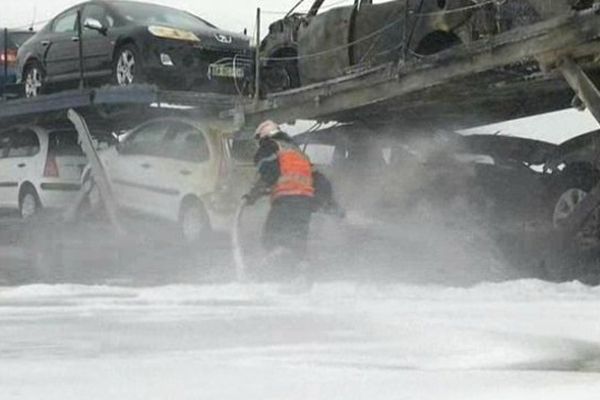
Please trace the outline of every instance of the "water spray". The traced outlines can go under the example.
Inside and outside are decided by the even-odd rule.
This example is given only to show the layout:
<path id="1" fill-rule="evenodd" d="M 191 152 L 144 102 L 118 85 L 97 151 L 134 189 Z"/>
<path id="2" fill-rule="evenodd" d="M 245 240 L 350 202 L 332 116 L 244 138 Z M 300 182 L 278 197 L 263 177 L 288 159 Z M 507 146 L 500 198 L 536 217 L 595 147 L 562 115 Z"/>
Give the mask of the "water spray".
<path id="1" fill-rule="evenodd" d="M 241 221 L 245 208 L 247 204 L 245 198 L 240 202 L 235 215 L 231 238 L 232 242 L 232 248 L 236 274 L 236 280 L 239 282 L 247 282 L 247 273 L 248 269 L 244 259 L 244 254 L 240 239 L 240 233 Z"/>

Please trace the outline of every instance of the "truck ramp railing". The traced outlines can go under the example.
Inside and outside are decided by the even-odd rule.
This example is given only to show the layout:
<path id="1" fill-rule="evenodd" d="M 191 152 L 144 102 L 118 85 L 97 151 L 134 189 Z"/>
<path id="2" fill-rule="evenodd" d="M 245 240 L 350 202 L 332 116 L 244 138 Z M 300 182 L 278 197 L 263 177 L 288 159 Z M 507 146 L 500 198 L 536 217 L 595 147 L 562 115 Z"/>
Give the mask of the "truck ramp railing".
<path id="1" fill-rule="evenodd" d="M 600 49 L 600 18 L 598 10 L 594 8 L 565 15 L 488 37 L 468 44 L 460 45 L 436 54 L 412 61 L 386 64 L 350 75 L 295 89 L 267 95 L 264 100 L 254 103 L 246 103 L 234 110 L 230 110 L 225 116 L 235 116 L 246 124 L 253 125 L 267 118 L 285 121 L 300 119 L 337 119 L 350 111 L 353 117 L 360 117 L 361 110 L 393 100 L 400 101 L 420 94 L 419 99 L 424 102 L 429 95 L 432 101 L 456 101 L 452 91 L 443 90 L 446 85 L 450 87 L 461 81 L 469 88 L 469 92 L 463 95 L 470 100 L 476 102 L 479 95 L 489 98 L 488 88 L 498 82 L 481 79 L 486 72 L 490 72 L 516 64 L 535 63 L 539 73 L 523 77 L 522 84 L 514 94 L 517 99 L 527 90 L 528 79 L 546 81 L 550 84 L 557 85 L 550 78 L 560 78 L 561 91 L 569 88 L 555 71 L 562 58 L 569 56 L 579 62 L 596 55 Z M 557 109 L 557 104 L 548 104 L 546 111 Z M 544 112 L 544 108 L 535 112 Z"/>

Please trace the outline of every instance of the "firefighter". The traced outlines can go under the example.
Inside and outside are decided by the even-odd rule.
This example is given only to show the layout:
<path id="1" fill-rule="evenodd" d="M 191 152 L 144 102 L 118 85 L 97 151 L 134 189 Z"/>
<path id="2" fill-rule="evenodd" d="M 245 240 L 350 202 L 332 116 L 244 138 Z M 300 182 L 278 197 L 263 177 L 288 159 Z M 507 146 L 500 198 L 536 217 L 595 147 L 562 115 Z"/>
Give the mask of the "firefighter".
<path id="1" fill-rule="evenodd" d="M 247 205 L 253 205 L 262 195 L 270 194 L 271 206 L 263 231 L 263 245 L 270 255 L 277 254 L 277 265 L 271 266 L 277 268 L 279 273 L 286 272 L 293 276 L 305 273 L 302 269 L 306 268 L 307 262 L 307 244 L 315 191 L 314 187 L 312 166 L 309 159 L 294 142 L 292 138 L 280 129 L 279 125 L 271 120 L 267 120 L 258 126 L 254 137 L 259 141 L 259 147 L 254 158 L 259 174 L 259 179 L 249 193 L 244 196 Z"/>

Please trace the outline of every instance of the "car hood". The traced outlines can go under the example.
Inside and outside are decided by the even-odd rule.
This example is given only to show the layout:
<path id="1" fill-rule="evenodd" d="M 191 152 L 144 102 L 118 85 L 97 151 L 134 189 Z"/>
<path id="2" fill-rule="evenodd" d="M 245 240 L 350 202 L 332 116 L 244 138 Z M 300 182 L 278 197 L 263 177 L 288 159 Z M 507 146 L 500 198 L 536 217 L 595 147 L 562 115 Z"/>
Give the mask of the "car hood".
<path id="1" fill-rule="evenodd" d="M 251 38 L 245 35 L 219 29 L 197 29 L 192 31 L 200 38 L 202 47 L 222 50 L 224 48 L 238 51 L 241 50 L 251 50 Z"/>

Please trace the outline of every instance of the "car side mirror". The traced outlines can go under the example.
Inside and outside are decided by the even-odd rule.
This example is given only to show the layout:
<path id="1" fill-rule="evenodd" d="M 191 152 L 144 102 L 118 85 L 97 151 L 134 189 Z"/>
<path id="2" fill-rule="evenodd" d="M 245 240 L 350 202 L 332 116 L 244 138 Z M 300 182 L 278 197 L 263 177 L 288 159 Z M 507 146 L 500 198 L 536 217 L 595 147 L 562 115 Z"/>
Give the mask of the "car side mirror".
<path id="1" fill-rule="evenodd" d="M 107 30 L 107 29 L 101 22 L 96 19 L 92 18 L 87 18 L 84 23 L 84 28 L 91 29 L 89 30 L 94 30 L 104 35 L 106 34 Z"/>

